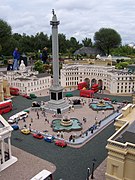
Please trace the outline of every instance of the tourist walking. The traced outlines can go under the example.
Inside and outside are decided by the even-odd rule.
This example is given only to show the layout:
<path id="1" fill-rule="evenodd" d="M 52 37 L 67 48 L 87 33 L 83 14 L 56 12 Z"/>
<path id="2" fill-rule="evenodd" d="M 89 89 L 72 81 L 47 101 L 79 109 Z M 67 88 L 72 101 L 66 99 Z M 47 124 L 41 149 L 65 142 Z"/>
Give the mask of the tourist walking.
<path id="1" fill-rule="evenodd" d="M 14 57 L 13 64 L 13 70 L 18 70 L 19 68 L 19 66 L 20 54 L 18 50 L 18 48 L 15 48 L 14 52 L 13 53 L 13 59 Z"/>
<path id="2" fill-rule="evenodd" d="M 42 58 L 43 64 L 46 64 L 47 63 L 48 55 L 47 51 L 47 47 L 45 47 L 42 52 Z"/>

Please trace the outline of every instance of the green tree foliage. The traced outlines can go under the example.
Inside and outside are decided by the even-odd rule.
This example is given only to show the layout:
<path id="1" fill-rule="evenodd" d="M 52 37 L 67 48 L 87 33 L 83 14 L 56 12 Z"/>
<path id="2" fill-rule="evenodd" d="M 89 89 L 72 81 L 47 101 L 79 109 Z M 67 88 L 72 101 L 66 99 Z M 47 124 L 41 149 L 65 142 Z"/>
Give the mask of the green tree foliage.
<path id="1" fill-rule="evenodd" d="M 110 50 L 113 48 L 114 48 L 118 47 L 121 43 L 121 37 L 114 29 L 108 28 L 102 28 L 97 32 L 95 33 L 94 38 L 95 44 L 97 48 L 101 49 L 104 53 L 108 55 L 110 54 Z"/>
<path id="2" fill-rule="evenodd" d="M 11 55 L 12 57 L 12 53 L 15 47 L 18 47 L 20 52 L 21 53 L 25 52 L 27 54 L 31 53 L 35 53 L 36 57 L 37 60 L 38 58 L 37 53 L 39 49 L 42 53 L 42 48 L 47 47 L 48 49 L 48 53 L 52 53 L 52 36 L 48 36 L 48 35 L 43 33 L 43 32 L 38 33 L 34 36 L 30 36 L 25 34 L 25 33 L 21 35 L 21 34 L 16 33 L 12 34 L 12 30 L 10 26 L 4 21 L 0 19 L 0 40 L 1 54 L 6 55 Z M 112 48 L 118 47 L 121 42 L 121 38 L 119 34 L 114 30 L 112 29 L 103 28 L 98 31 L 100 32 L 96 32 L 94 37 L 95 41 L 95 45 L 107 54 L 109 54 L 112 49 Z M 59 51 L 62 57 L 64 53 L 64 55 L 68 55 L 69 58 L 73 58 L 73 54 L 75 51 L 83 46 L 93 46 L 91 39 L 87 37 L 82 40 L 82 44 L 74 37 L 67 39 L 65 34 L 59 34 Z M 115 53 L 114 48 L 113 51 Z"/>
<path id="3" fill-rule="evenodd" d="M 0 20 L 0 44 L 2 48 L 1 53 L 3 54 L 6 49 L 6 46 L 9 44 L 11 36 L 11 30 L 12 32 L 11 27 L 12 26 L 8 25 L 8 23 L 1 19 Z"/>
<path id="4" fill-rule="evenodd" d="M 127 62 L 119 62 L 118 65 L 117 63 L 115 67 L 118 69 L 122 69 L 127 68 L 127 66 L 130 64 Z"/>
<path id="5" fill-rule="evenodd" d="M 66 36 L 64 34 L 60 34 L 58 35 L 59 43 L 59 51 L 60 53 L 64 53 L 64 55 L 67 51 L 66 43 L 67 39 L 66 41 Z"/>
<path id="6" fill-rule="evenodd" d="M 38 49 L 42 50 L 44 47 L 48 47 L 48 49 L 50 49 L 49 44 L 50 46 L 49 39 L 48 35 L 43 33 L 44 32 L 39 32 L 41 33 L 37 33 L 34 39 L 34 43 L 35 49 L 37 49 L 38 51 Z"/>
<path id="7" fill-rule="evenodd" d="M 39 60 L 35 62 L 34 65 L 34 70 L 39 71 L 39 73 L 43 73 L 44 72 L 44 68 L 43 64 L 41 60 Z"/>
<path id="8" fill-rule="evenodd" d="M 71 37 L 70 40 L 67 40 L 67 52 L 70 57 L 75 51 L 81 47 L 83 46 L 78 42 L 80 41 L 77 41 L 75 37 Z"/>
<path id="9" fill-rule="evenodd" d="M 52 73 L 52 65 L 50 64 L 43 64 L 41 60 L 39 60 L 35 62 L 34 65 L 34 70 L 39 71 L 39 73 L 43 73 L 47 72 L 48 73 Z"/>
<path id="10" fill-rule="evenodd" d="M 123 46 L 121 46 L 112 50 L 112 55 L 116 55 L 117 57 L 117 55 L 122 56 L 134 56 L 135 58 L 135 49 L 131 47 L 130 47 L 127 45 Z"/>
<path id="11" fill-rule="evenodd" d="M 86 38 L 82 40 L 82 42 L 83 46 L 88 47 L 92 47 L 92 43 L 91 39 L 86 37 Z"/>

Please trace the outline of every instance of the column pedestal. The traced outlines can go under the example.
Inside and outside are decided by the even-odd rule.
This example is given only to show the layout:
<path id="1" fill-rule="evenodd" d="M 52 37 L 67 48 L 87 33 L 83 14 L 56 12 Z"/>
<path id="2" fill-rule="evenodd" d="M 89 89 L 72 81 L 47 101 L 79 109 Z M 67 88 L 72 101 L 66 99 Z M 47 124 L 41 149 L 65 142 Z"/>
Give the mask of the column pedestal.
<path id="1" fill-rule="evenodd" d="M 43 108 L 48 112 L 53 113 L 60 114 L 69 110 L 70 105 L 66 102 L 67 101 L 63 99 L 63 87 L 59 86 L 54 86 L 50 88 L 50 100 L 46 106 Z"/>

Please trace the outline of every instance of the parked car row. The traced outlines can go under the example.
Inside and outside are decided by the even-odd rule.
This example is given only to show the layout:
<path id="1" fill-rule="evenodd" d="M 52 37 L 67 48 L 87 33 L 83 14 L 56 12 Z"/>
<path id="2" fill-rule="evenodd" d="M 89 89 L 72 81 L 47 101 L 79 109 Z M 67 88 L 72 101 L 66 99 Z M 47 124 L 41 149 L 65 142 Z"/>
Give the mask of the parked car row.
<path id="1" fill-rule="evenodd" d="M 31 95 L 26 94 L 21 95 L 25 98 L 29 99 L 36 98 L 38 97 L 34 94 L 29 94 Z"/>
<path id="2" fill-rule="evenodd" d="M 62 147 L 66 147 L 67 145 L 67 143 L 63 140 L 55 140 L 55 137 L 50 135 L 46 136 L 43 136 L 41 133 L 37 132 L 38 133 L 33 133 L 32 136 L 37 139 L 43 139 L 47 142 L 51 143 L 55 142 L 55 145 Z M 25 134 L 26 135 L 31 134 L 31 131 L 29 129 L 25 128 L 23 128 L 22 130 L 21 128 L 21 133 Z M 12 125 L 12 127 L 14 130 L 18 130 L 19 128 L 19 126 L 15 124 L 16 125 Z"/>
<path id="3" fill-rule="evenodd" d="M 33 137 L 39 139 L 43 139 L 47 142 L 51 143 L 54 142 L 55 137 L 50 135 L 51 136 L 44 136 L 40 133 L 35 133 L 34 132 Z M 66 147 L 67 145 L 67 143 L 63 140 L 56 140 L 55 143 L 55 145 L 63 147 Z"/>

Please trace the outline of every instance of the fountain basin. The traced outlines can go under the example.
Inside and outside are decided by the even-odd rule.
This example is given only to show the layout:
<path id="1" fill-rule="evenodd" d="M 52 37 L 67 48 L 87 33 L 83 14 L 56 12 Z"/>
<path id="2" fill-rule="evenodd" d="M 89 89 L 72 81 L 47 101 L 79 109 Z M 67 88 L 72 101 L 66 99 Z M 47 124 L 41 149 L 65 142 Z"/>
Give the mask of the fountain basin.
<path id="1" fill-rule="evenodd" d="M 60 131 L 64 131 L 68 132 L 73 131 L 78 131 L 82 130 L 82 125 L 77 118 L 70 118 L 71 123 L 70 125 L 68 121 L 68 126 L 64 121 L 64 126 L 62 123 L 62 119 L 55 119 L 52 121 L 52 125 L 51 125 L 53 129 L 53 131 L 57 132 Z"/>
<path id="2" fill-rule="evenodd" d="M 90 103 L 89 107 L 93 110 L 97 110 L 95 111 L 100 110 L 113 110 L 114 108 L 112 105 L 107 102 L 104 102 L 104 104 L 100 106 L 99 103 Z"/>

